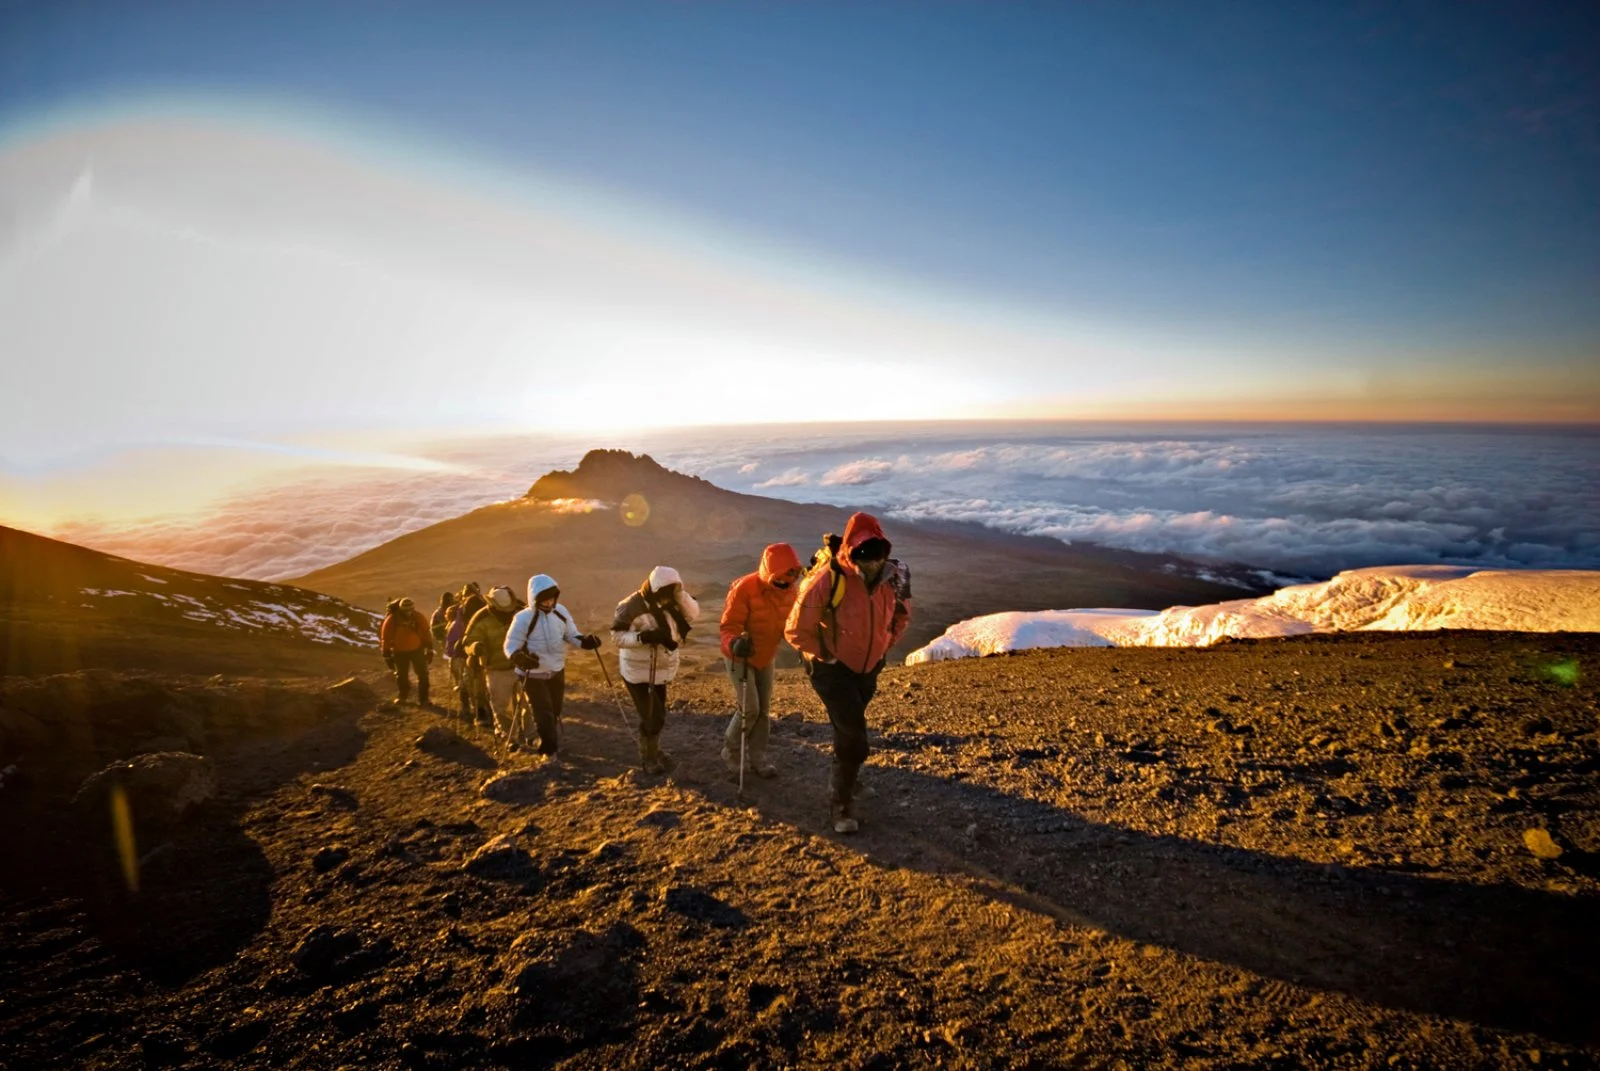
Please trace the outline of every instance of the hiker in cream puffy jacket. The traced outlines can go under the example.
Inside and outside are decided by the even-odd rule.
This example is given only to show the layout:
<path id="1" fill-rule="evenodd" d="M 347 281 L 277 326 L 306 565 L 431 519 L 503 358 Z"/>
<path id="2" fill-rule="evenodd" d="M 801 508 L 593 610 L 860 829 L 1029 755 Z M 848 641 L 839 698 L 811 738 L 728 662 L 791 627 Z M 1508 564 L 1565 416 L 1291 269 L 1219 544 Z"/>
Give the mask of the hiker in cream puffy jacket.
<path id="1" fill-rule="evenodd" d="M 612 639 L 619 649 L 619 669 L 639 716 L 641 766 L 649 773 L 662 773 L 667 759 L 659 749 L 659 736 L 665 724 L 666 684 L 675 677 L 679 664 L 678 650 L 699 614 L 698 604 L 683 588 L 681 578 L 674 568 L 657 565 L 642 586 L 617 605 L 612 622 Z"/>

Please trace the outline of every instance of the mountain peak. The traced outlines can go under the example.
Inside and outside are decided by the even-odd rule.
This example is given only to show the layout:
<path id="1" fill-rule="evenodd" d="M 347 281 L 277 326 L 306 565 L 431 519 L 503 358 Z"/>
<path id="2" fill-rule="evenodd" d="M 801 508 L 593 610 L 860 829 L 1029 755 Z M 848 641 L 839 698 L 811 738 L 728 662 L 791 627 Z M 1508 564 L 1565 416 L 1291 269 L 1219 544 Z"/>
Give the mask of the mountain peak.
<path id="1" fill-rule="evenodd" d="M 554 470 L 539 478 L 532 486 L 525 497 L 537 499 L 571 498 L 595 498 L 616 501 L 631 493 L 668 490 L 704 490 L 714 487 L 708 481 L 668 469 L 647 454 L 636 454 L 620 449 L 594 449 L 585 454 L 575 470 Z"/>

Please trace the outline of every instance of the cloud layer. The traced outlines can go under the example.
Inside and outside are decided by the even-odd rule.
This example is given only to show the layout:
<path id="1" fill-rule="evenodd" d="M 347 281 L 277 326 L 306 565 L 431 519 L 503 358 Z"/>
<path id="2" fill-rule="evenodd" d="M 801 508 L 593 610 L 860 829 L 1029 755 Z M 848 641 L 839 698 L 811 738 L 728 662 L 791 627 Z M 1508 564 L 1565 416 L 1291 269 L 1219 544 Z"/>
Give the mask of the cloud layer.
<path id="1" fill-rule="evenodd" d="M 1439 563 L 1501 567 L 1600 568 L 1600 434 L 1593 431 L 1441 428 L 1151 429 L 1130 425 L 1077 429 L 920 425 L 876 431 L 807 428 L 776 434 L 735 429 L 614 436 L 595 442 L 505 439 L 455 443 L 426 455 L 453 463 L 440 471 L 331 469 L 234 497 L 206 516 L 118 528 L 81 524 L 59 527 L 53 534 L 127 556 L 206 572 L 266 579 L 294 576 L 336 562 L 414 529 L 519 495 L 545 470 L 573 465 L 589 445 L 651 451 L 658 461 L 732 489 L 794 500 L 873 508 L 904 520 L 974 522 L 1001 530 L 1271 570 L 1282 576 L 1325 578 L 1343 569 L 1390 564 Z"/>

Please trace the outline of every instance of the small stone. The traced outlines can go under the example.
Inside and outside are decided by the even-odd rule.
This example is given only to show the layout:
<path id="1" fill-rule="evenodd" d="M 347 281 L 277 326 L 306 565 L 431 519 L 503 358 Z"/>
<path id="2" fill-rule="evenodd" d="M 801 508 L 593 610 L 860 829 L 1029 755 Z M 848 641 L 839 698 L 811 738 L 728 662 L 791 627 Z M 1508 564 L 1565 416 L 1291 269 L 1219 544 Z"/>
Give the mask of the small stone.
<path id="1" fill-rule="evenodd" d="M 318 851 L 311 862 L 315 873 L 326 873 L 344 863 L 349 857 L 349 850 L 341 846 L 327 846 Z"/>
<path id="2" fill-rule="evenodd" d="M 1551 860 L 1559 858 L 1563 853 L 1561 846 L 1555 842 L 1548 831 L 1538 827 L 1525 830 L 1523 836 L 1524 843 L 1530 852 L 1540 859 Z"/>

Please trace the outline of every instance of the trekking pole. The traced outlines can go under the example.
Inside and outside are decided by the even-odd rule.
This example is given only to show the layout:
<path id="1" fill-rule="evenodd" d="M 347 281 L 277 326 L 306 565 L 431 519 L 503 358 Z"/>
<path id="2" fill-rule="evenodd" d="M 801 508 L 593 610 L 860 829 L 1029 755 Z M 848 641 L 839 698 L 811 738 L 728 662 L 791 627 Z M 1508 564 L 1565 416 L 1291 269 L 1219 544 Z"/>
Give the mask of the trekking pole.
<path id="1" fill-rule="evenodd" d="M 746 714 L 747 700 L 747 690 L 750 684 L 748 656 L 742 660 L 743 672 L 738 693 L 738 712 L 740 720 L 740 759 L 738 783 L 738 794 L 742 798 L 744 787 L 749 726 Z"/>
<path id="2" fill-rule="evenodd" d="M 616 702 L 619 716 L 627 733 L 632 736 L 633 730 L 621 697 L 616 691 L 603 658 L 597 647 L 593 652 L 599 664 L 608 689 Z"/>

